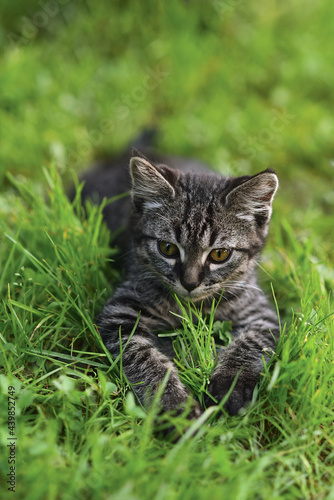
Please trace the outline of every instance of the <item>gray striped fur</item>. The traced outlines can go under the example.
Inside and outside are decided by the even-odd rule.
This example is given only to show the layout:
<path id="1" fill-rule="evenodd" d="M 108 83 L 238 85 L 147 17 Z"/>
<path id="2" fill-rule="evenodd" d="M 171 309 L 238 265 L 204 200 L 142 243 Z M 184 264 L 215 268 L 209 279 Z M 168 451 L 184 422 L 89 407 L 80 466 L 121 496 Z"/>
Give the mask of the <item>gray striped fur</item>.
<path id="1" fill-rule="evenodd" d="M 162 158 L 149 160 L 142 156 L 133 156 L 130 162 L 130 179 L 121 161 L 110 168 L 101 168 L 88 175 L 84 195 L 89 196 L 96 190 L 98 199 L 105 195 L 112 196 L 131 186 L 131 197 L 110 205 L 105 215 L 109 226 L 113 231 L 119 223 L 126 226 L 126 231 L 118 241 L 124 253 L 128 253 L 125 281 L 121 284 L 102 310 L 97 322 L 104 344 L 115 358 L 121 353 L 119 330 L 121 326 L 122 358 L 123 370 L 142 402 L 148 406 L 154 394 L 169 371 L 170 375 L 161 402 L 163 411 L 180 408 L 187 403 L 189 392 L 180 381 L 173 360 L 172 346 L 159 341 L 158 332 L 179 327 L 174 313 L 179 312 L 172 293 L 183 299 L 203 304 L 204 311 L 210 311 L 213 298 L 219 298 L 224 288 L 224 294 L 216 313 L 216 319 L 232 321 L 234 340 L 222 353 L 209 385 L 210 393 L 219 401 L 225 396 L 237 374 L 239 378 L 225 408 L 234 415 L 249 401 L 263 366 L 262 357 L 269 358 L 265 352 L 274 350 L 279 336 L 279 329 L 277 317 L 257 283 L 256 264 L 266 239 L 274 195 L 278 186 L 277 176 L 273 171 L 267 170 L 251 177 L 247 176 L 237 178 L 225 177 L 211 172 L 200 164 L 168 158 L 168 167 L 161 162 Z M 211 249 L 228 248 L 232 253 L 226 263 L 214 264 L 208 257 Z M 158 249 L 159 240 L 174 243 L 179 249 L 179 256 L 175 258 L 165 257 Z M 194 401 L 192 416 L 200 415 L 199 405 Z M 136 331 L 132 332 L 140 311 L 140 318 Z"/>

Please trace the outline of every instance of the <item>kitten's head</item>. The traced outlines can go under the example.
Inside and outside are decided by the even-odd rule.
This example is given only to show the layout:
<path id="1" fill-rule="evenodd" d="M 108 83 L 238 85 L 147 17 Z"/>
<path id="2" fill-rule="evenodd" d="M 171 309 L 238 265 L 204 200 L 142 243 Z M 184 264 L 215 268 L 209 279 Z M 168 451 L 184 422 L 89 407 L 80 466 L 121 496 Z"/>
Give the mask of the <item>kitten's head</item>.
<path id="1" fill-rule="evenodd" d="M 256 260 L 265 242 L 272 209 L 272 201 L 278 186 L 278 180 L 274 171 L 268 170 L 251 177 L 227 178 L 213 174 L 184 173 L 171 169 L 164 165 L 154 165 L 144 158 L 136 157 L 131 158 L 130 169 L 132 181 L 132 205 L 135 245 L 137 254 L 144 271 L 148 271 L 156 279 L 182 298 L 195 301 L 215 296 L 219 297 L 223 289 L 231 293 L 237 293 L 251 278 Z"/>

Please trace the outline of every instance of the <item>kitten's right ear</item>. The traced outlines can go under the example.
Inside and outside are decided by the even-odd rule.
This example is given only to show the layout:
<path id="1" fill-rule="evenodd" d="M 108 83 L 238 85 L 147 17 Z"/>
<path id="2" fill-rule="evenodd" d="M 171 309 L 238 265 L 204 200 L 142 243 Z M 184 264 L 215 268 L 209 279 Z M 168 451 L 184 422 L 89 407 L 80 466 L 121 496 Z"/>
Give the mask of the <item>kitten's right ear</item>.
<path id="1" fill-rule="evenodd" d="M 241 219 L 250 221 L 255 220 L 258 226 L 267 234 L 268 224 L 271 216 L 273 199 L 278 187 L 278 179 L 276 173 L 270 168 L 251 177 L 241 178 L 242 182 L 232 189 L 226 196 L 225 203 L 233 207 L 237 217 Z M 238 177 L 234 180 L 238 181 Z"/>
<path id="2" fill-rule="evenodd" d="M 168 181 L 149 161 L 141 157 L 135 156 L 130 159 L 130 171 L 132 183 L 132 198 L 133 202 L 137 207 L 144 202 L 152 202 L 160 200 L 161 198 L 174 197 L 175 193 L 173 186 Z"/>

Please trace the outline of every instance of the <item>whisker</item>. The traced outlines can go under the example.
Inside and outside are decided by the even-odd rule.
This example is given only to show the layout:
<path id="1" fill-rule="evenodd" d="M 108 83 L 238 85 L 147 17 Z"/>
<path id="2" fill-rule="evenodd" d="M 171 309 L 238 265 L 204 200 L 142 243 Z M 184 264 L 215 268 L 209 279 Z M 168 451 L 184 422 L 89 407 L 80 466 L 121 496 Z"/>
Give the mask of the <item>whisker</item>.
<path id="1" fill-rule="evenodd" d="M 261 288 L 260 288 L 257 286 L 250 283 L 248 283 L 244 281 L 228 281 L 228 284 L 230 284 L 234 286 L 235 287 L 244 288 L 244 289 L 248 288 L 250 289 L 254 289 L 258 291 L 262 292 Z M 224 285 L 225 287 L 225 284 Z"/>
<path id="2" fill-rule="evenodd" d="M 228 298 L 220 293 L 222 292 L 220 291 L 214 291 L 210 293 L 213 293 L 211 294 L 220 298 L 221 296 L 223 300 L 228 301 Z M 232 292 L 229 291 L 230 294 L 236 297 L 238 296 Z"/>

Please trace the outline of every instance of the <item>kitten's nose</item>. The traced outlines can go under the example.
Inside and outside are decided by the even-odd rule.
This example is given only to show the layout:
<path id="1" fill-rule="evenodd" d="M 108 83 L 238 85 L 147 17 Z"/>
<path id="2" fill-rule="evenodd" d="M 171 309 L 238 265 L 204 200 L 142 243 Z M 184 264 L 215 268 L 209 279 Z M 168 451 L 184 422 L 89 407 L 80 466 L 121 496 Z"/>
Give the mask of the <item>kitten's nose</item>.
<path id="1" fill-rule="evenodd" d="M 203 275 L 202 271 L 195 266 L 191 267 L 190 266 L 188 267 L 184 266 L 181 270 L 180 278 L 181 284 L 189 293 L 200 285 L 203 277 Z"/>
<path id="2" fill-rule="evenodd" d="M 184 288 L 189 292 L 190 292 L 195 289 L 195 288 L 199 286 L 200 283 L 198 282 L 187 282 L 183 280 L 181 280 L 181 283 Z"/>
<path id="3" fill-rule="evenodd" d="M 181 268 L 180 277 L 180 281 L 183 287 L 189 292 L 190 292 L 196 288 L 200 285 L 203 278 L 203 270 L 196 261 L 189 261 L 191 262 L 183 263 Z"/>

